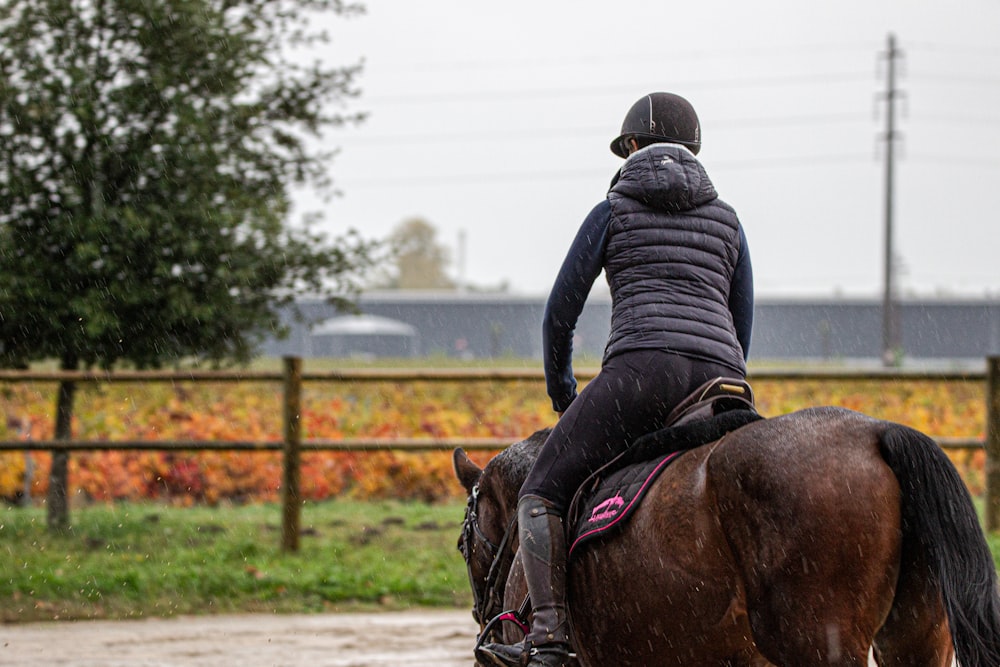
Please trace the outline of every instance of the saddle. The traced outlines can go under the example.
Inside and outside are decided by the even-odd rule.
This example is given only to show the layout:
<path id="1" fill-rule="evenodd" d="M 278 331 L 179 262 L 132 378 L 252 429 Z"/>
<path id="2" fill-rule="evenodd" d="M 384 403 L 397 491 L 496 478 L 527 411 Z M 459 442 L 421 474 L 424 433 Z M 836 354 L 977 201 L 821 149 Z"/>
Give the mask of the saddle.
<path id="1" fill-rule="evenodd" d="M 670 413 L 665 421 L 664 428 L 677 426 L 701 419 L 706 419 L 730 410 L 747 409 L 756 412 L 753 391 L 749 383 L 742 379 L 719 377 L 707 382 L 686 398 Z"/>
<path id="2" fill-rule="evenodd" d="M 589 477 L 576 493 L 567 515 L 567 538 L 569 557 L 583 544 L 620 527 L 640 504 L 650 486 L 668 465 L 684 452 L 721 438 L 726 434 L 763 417 L 756 412 L 752 388 L 745 380 L 720 377 L 706 383 L 681 402 L 668 416 L 663 428 L 640 437 L 624 452 Z"/>

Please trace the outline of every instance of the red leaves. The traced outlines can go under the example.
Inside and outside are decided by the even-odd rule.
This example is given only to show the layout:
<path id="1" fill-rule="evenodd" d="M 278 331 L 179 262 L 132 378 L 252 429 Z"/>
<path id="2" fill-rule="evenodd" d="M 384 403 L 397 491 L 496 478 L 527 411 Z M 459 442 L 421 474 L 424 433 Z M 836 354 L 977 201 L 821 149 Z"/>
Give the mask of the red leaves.
<path id="1" fill-rule="evenodd" d="M 555 421 L 541 383 L 360 383 L 356 385 L 312 382 L 305 384 L 302 420 L 304 438 L 327 439 L 353 438 L 498 437 L 515 441 Z M 118 384 L 81 388 L 76 402 L 74 437 L 89 440 L 281 440 L 281 388 L 267 383 Z M 70 480 L 73 493 L 95 501 L 155 499 L 182 504 L 199 503 L 274 501 L 280 499 L 281 459 L 280 452 L 190 451 L 97 451 L 72 454 Z M 771 416 L 815 405 L 836 404 L 909 425 L 934 436 L 983 437 L 986 408 L 980 383 L 822 381 L 762 381 L 754 384 L 761 413 Z M 399 498 L 431 501 L 460 496 L 461 488 L 454 480 L 449 452 L 417 453 L 388 452 L 368 453 L 306 452 L 302 456 L 301 491 L 305 500 L 321 500 L 346 494 L 362 498 Z M 9 424 L 30 424 L 30 438 L 51 439 L 52 386 L 11 385 L 0 397 Z M 0 497 L 14 498 L 22 489 L 27 460 L 23 452 L 0 452 Z M 952 454 L 973 490 L 982 483 L 983 453 Z M 32 453 L 33 470 L 31 492 L 34 497 L 44 497 L 50 454 Z M 28 432 L 8 425 L 4 440 L 28 436 Z"/>

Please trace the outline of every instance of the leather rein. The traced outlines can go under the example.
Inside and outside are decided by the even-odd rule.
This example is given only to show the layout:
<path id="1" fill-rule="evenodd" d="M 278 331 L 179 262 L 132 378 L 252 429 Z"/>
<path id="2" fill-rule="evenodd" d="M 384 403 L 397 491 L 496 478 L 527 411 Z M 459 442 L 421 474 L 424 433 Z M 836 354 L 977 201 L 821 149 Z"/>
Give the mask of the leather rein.
<path id="1" fill-rule="evenodd" d="M 517 516 L 516 512 L 512 514 L 499 545 L 495 544 L 484 533 L 478 523 L 479 486 L 475 485 L 469 497 L 458 547 L 465 560 L 474 602 L 472 613 L 475 620 L 482 628 L 477 644 L 477 649 L 495 630 L 497 625 L 504 621 L 515 622 L 526 635 L 528 630 L 527 619 L 530 604 L 527 597 L 518 610 L 502 610 L 506 580 L 514 560 L 514 550 L 510 547 L 516 530 Z M 477 545 L 481 544 L 490 558 L 491 564 L 482 590 L 478 589 L 472 570 L 472 557 Z"/>

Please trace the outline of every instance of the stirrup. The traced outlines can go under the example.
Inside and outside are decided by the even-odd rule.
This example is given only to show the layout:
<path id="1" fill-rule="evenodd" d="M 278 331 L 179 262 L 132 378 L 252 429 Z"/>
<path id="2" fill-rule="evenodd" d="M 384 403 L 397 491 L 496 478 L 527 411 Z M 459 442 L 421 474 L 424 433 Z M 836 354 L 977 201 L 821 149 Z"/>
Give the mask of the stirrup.
<path id="1" fill-rule="evenodd" d="M 540 664 L 544 667 L 563 667 L 571 661 L 576 658 L 576 654 L 570 651 L 569 647 L 564 645 L 550 645 L 530 649 L 527 663 L 528 667 L 536 664 Z"/>
<path id="2" fill-rule="evenodd" d="M 533 647 L 529 649 L 523 644 L 512 645 L 492 643 L 477 648 L 475 654 L 476 660 L 482 664 L 498 667 L 524 667 L 540 663 L 547 667 L 559 667 L 576 658 L 576 654 L 570 651 L 568 646 L 551 646 Z"/>
<path id="3" fill-rule="evenodd" d="M 495 643 L 489 643 L 481 646 L 477 646 L 474 652 L 477 662 L 486 665 L 493 665 L 497 667 L 523 667 L 527 661 L 528 653 L 525 649 L 524 644 L 511 645 Z"/>

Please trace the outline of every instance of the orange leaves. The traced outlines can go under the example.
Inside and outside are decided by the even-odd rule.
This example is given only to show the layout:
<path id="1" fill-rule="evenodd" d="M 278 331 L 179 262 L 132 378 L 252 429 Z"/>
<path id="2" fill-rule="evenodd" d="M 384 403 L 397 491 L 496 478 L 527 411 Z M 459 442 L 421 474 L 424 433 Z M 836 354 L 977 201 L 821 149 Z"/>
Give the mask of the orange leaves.
<path id="1" fill-rule="evenodd" d="M 0 497 L 12 501 L 22 492 L 24 484 L 25 464 L 25 459 L 27 455 L 20 452 L 0 452 Z"/>
<path id="2" fill-rule="evenodd" d="M 917 380 L 888 380 L 879 382 L 875 381 L 757 381 L 753 383 L 759 411 L 766 416 L 774 416 L 816 405 L 834 405 L 863 412 L 875 417 L 905 424 L 933 436 L 966 437 L 983 437 L 985 432 L 985 390 L 981 384 L 973 382 L 944 382 Z"/>
<path id="3" fill-rule="evenodd" d="M 303 387 L 302 428 L 306 439 L 496 437 L 513 442 L 556 421 L 540 382 L 416 382 L 403 384 L 383 382 L 336 383 L 312 381 Z M 282 436 L 280 385 L 263 383 L 189 383 L 82 385 L 77 395 L 73 435 L 80 440 L 143 440 L 278 441 Z M 77 498 L 97 501 L 155 499 L 182 504 L 279 500 L 281 493 L 281 456 L 280 452 L 188 451 L 98 451 L 73 453 L 70 460 L 70 488 Z M 985 417 L 983 386 L 973 382 L 760 381 L 753 383 L 761 413 L 772 416 L 815 405 L 838 405 L 909 425 L 934 436 L 983 437 Z M 354 453 L 306 451 L 302 456 L 301 491 L 305 500 L 321 500 L 347 494 L 361 498 L 398 498 L 431 501 L 461 495 L 452 474 L 450 453 Z M 50 439 L 55 385 L 43 384 L 6 386 L 0 397 L 8 421 L 3 439 Z M 0 452 L 0 497 L 13 498 L 23 489 L 28 462 L 32 466 L 31 494 L 38 498 L 46 493 L 49 453 Z M 983 453 L 951 453 L 973 490 L 982 484 Z M 481 465 L 490 455 L 482 452 L 475 457 Z"/>

